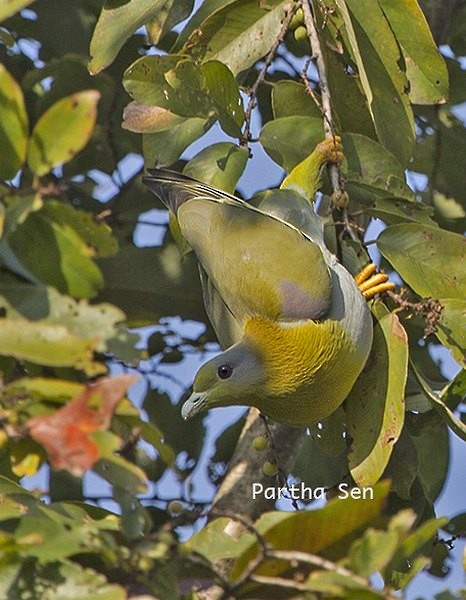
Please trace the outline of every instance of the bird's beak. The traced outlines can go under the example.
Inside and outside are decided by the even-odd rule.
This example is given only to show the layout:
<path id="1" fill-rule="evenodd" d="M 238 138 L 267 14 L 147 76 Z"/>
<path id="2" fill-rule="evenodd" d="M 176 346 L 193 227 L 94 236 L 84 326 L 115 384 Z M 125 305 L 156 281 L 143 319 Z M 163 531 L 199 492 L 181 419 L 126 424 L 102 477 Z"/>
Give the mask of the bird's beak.
<path id="1" fill-rule="evenodd" d="M 205 392 L 197 393 L 199 392 L 193 392 L 186 402 L 183 404 L 181 412 L 183 419 L 188 419 L 192 417 L 200 412 L 204 409 L 207 402 L 207 393 Z"/>

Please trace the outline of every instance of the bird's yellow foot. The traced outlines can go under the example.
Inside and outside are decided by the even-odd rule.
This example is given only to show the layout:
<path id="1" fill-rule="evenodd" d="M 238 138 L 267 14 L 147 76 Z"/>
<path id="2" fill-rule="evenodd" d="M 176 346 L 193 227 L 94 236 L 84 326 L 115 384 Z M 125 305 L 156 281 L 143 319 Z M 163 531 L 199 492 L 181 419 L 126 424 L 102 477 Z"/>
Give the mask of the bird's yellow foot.
<path id="1" fill-rule="evenodd" d="M 376 295 L 395 288 L 394 284 L 388 281 L 388 276 L 383 273 L 376 273 L 377 268 L 374 263 L 370 263 L 355 276 L 355 280 L 364 297 L 368 300 L 372 298 Z"/>
<path id="2" fill-rule="evenodd" d="M 341 140 L 341 136 L 334 136 L 334 137 L 325 139 L 316 146 L 314 152 L 318 153 L 322 156 L 321 160 L 323 164 L 328 162 L 330 163 L 341 164 L 343 160 L 343 152 Z"/>

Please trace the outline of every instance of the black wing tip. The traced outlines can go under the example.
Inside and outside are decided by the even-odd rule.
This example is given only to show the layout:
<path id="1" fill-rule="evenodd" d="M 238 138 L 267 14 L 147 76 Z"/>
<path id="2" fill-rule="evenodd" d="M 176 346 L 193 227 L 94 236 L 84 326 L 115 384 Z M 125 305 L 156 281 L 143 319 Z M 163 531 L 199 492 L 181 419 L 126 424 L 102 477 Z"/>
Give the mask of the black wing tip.
<path id="1" fill-rule="evenodd" d="M 196 179 L 173 170 L 164 168 L 147 168 L 146 173 L 142 178 L 142 182 L 149 187 L 152 182 L 156 181 L 161 183 L 166 182 L 176 182 L 180 183 L 187 182 L 193 182 L 200 183 Z"/>
<path id="2" fill-rule="evenodd" d="M 142 176 L 142 183 L 161 200 L 164 205 L 176 214 L 180 205 L 187 201 L 195 195 L 195 186 L 200 185 L 200 181 L 170 169 L 160 168 L 148 168 L 145 175 Z"/>

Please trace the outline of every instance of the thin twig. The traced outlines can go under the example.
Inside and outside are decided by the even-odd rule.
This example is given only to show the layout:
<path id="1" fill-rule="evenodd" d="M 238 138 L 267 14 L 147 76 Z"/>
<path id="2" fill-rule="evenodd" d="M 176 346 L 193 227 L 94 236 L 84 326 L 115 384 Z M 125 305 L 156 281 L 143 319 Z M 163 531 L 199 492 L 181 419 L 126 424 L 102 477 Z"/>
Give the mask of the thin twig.
<path id="1" fill-rule="evenodd" d="M 293 507 L 296 511 L 300 510 L 299 506 L 296 500 L 290 493 L 289 483 L 284 471 L 280 466 L 280 462 L 274 439 L 273 433 L 271 429 L 266 415 L 260 413 L 259 415 L 264 426 L 269 443 L 273 456 L 273 458 L 277 466 L 277 478 L 279 487 L 285 487 L 290 495 L 289 495 L 288 499 L 290 499 Z"/>
<path id="2" fill-rule="evenodd" d="M 264 60 L 264 63 L 260 70 L 256 80 L 249 91 L 249 98 L 245 113 L 245 128 L 242 136 L 241 145 L 246 146 L 251 139 L 251 122 L 252 112 L 256 104 L 256 99 L 259 88 L 263 83 L 268 70 L 275 57 L 278 48 L 284 40 L 285 36 L 287 32 L 292 18 L 296 11 L 299 7 L 301 3 L 295 3 L 292 7 L 288 7 L 286 14 L 281 26 L 280 31 L 271 48 Z"/>
<path id="3" fill-rule="evenodd" d="M 313 58 L 314 58 L 319 76 L 319 85 L 321 93 L 321 106 L 324 122 L 324 130 L 326 139 L 335 137 L 331 104 L 331 98 L 326 71 L 326 67 L 320 42 L 309 0 L 305 0 L 302 4 L 305 25 L 309 38 Z M 339 169 L 334 163 L 329 166 L 329 172 L 333 190 L 335 194 L 343 190 L 343 184 Z"/>
<path id="4" fill-rule="evenodd" d="M 269 559 L 285 560 L 291 562 L 302 563 L 314 566 L 326 571 L 332 571 L 342 576 L 351 578 L 358 584 L 369 587 L 370 585 L 368 580 L 345 568 L 338 565 L 332 561 L 321 557 L 320 556 L 299 551 L 278 551 L 269 551 L 266 557 Z"/>

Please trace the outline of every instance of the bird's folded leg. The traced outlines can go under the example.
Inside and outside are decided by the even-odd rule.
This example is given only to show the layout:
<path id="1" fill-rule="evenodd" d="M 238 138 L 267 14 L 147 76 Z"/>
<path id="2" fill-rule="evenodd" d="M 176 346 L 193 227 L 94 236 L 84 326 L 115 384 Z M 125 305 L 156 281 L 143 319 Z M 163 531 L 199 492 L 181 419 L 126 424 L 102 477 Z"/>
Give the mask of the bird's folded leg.
<path id="1" fill-rule="evenodd" d="M 355 280 L 364 297 L 368 300 L 374 297 L 375 295 L 394 289 L 395 285 L 388 280 L 388 276 L 382 272 L 376 273 L 377 268 L 374 263 L 369 263 L 355 276 Z"/>
<path id="2" fill-rule="evenodd" d="M 341 164 L 343 160 L 343 156 L 342 145 L 340 136 L 335 136 L 330 138 L 327 138 L 321 142 L 316 146 L 314 151 L 317 155 L 321 154 L 320 165 L 327 163 Z"/>

